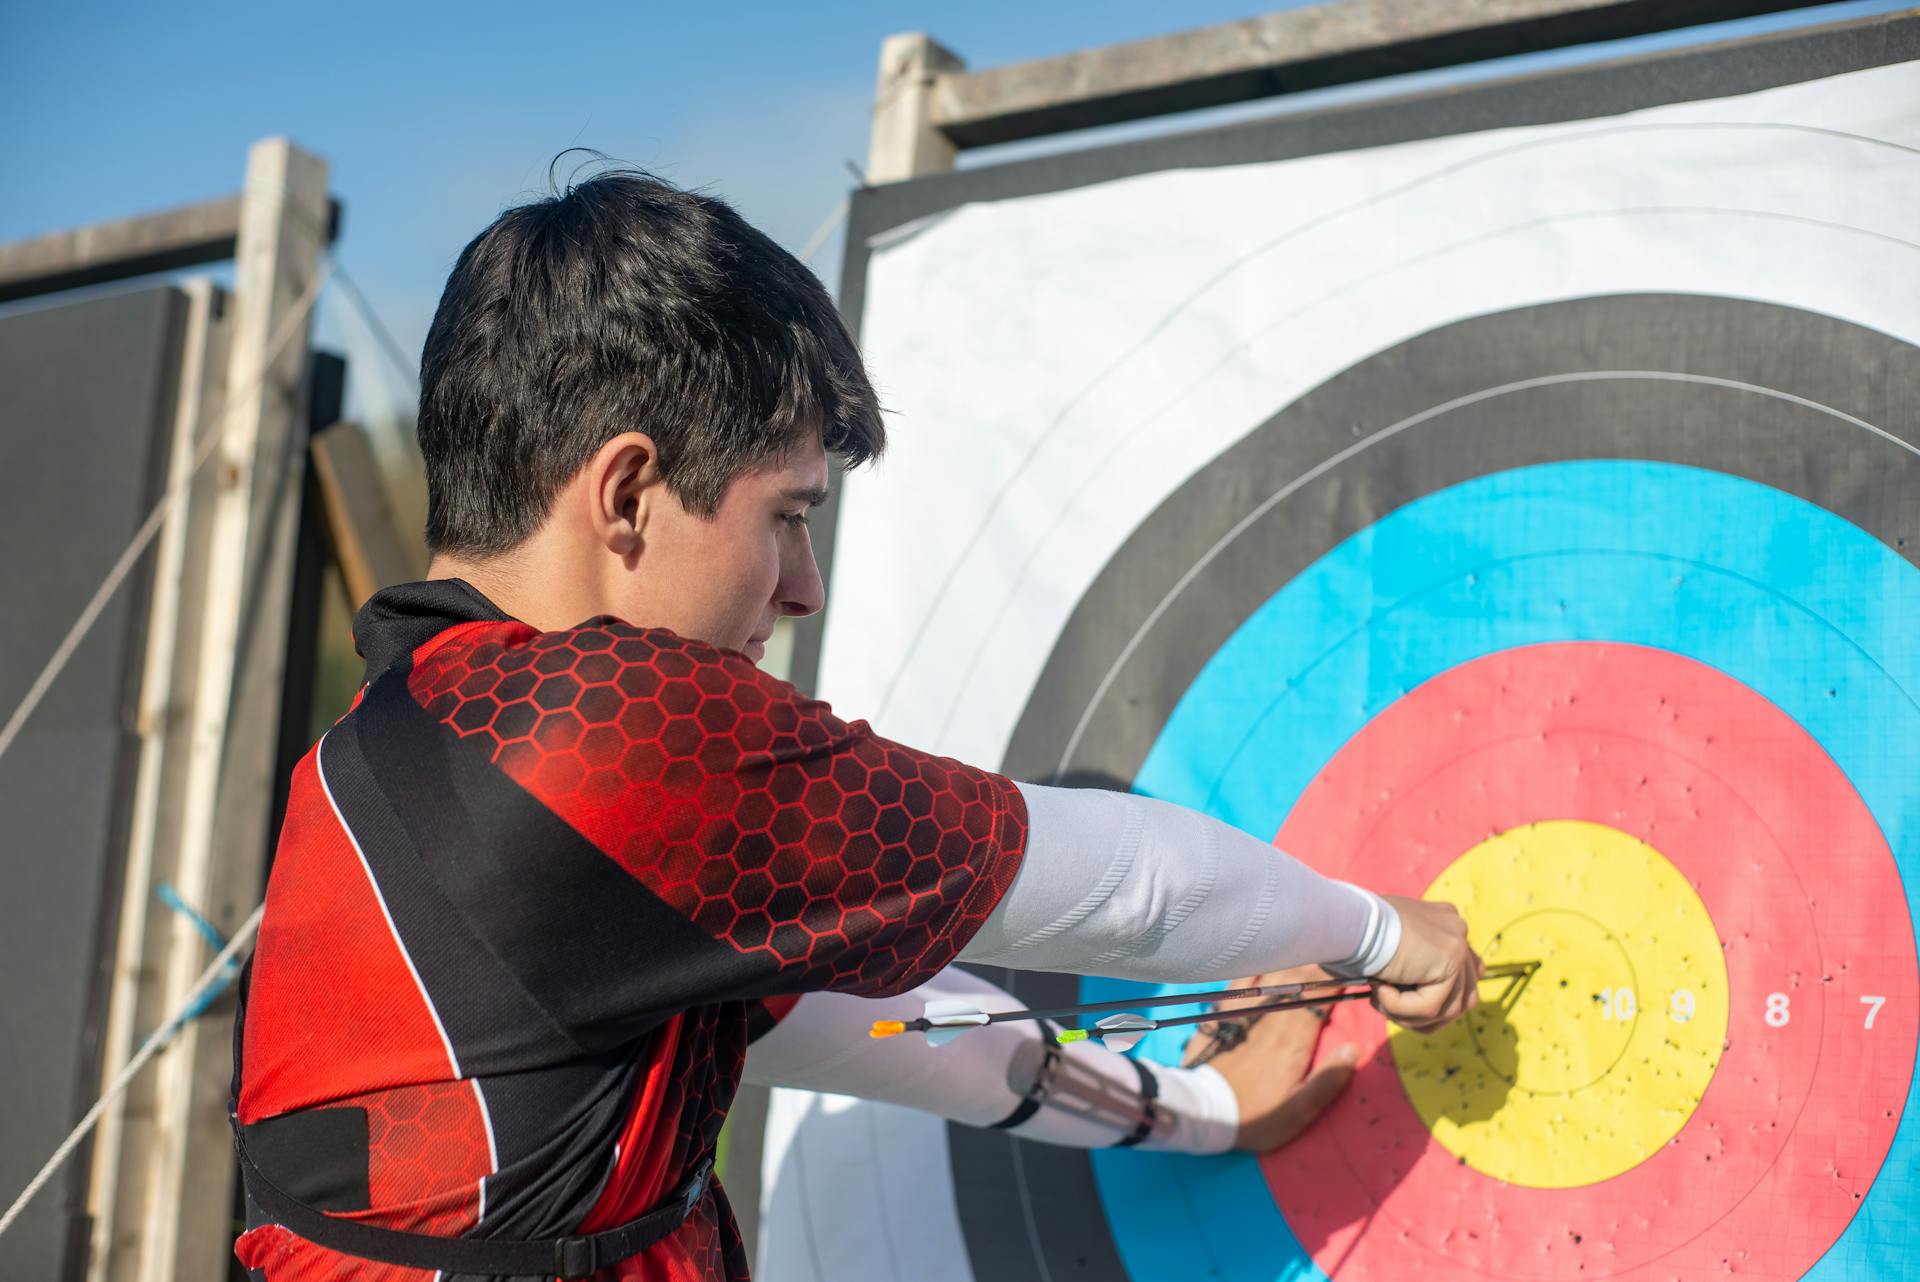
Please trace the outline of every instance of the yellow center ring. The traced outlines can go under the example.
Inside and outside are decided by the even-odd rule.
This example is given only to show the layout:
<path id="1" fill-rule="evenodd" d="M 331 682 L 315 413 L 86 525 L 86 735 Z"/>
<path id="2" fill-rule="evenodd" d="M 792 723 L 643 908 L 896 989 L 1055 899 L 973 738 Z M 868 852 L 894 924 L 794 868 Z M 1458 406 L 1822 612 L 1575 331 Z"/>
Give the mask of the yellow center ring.
<path id="1" fill-rule="evenodd" d="M 1583 821 L 1554 820 L 1511 829 L 1474 846 L 1441 873 L 1425 895 L 1456 904 L 1468 920 L 1473 945 L 1488 961 L 1541 960 L 1540 969 L 1522 981 L 1490 981 L 1482 987 L 1483 1006 L 1432 1037 L 1395 1030 L 1389 1042 L 1407 1096 L 1436 1140 L 1470 1167 L 1508 1183 L 1543 1188 L 1573 1188 L 1615 1178 L 1654 1154 L 1680 1131 L 1711 1081 L 1723 1050 L 1728 1022 L 1728 979 L 1720 940 L 1699 894 L 1655 848 L 1611 827 Z"/>

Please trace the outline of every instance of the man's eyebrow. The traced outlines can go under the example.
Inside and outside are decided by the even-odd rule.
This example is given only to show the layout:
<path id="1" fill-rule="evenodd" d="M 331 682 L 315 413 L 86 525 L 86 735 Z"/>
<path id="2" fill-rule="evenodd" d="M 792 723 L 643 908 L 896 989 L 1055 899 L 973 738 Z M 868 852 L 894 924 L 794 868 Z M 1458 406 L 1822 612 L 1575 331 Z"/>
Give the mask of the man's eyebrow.
<path id="1" fill-rule="evenodd" d="M 782 491 L 782 497 L 794 501 L 803 501 L 810 507 L 817 507 L 824 503 L 830 494 L 825 487 L 795 487 Z"/>

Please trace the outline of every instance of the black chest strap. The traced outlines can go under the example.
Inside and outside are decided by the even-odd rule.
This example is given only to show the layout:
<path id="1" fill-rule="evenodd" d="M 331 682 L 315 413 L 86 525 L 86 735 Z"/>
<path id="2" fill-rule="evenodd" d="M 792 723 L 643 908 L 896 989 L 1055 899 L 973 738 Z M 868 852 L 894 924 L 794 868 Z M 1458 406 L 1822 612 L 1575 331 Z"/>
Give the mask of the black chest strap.
<path id="1" fill-rule="evenodd" d="M 313 1208 L 274 1184 L 249 1158 L 242 1129 L 236 1126 L 236 1149 L 247 1192 L 269 1219 L 312 1243 L 351 1257 L 450 1274 L 586 1278 L 598 1269 L 626 1259 L 671 1235 L 688 1217 L 709 1188 L 712 1171 L 710 1159 L 651 1211 L 622 1225 L 595 1233 L 541 1240 L 450 1238 L 390 1229 L 332 1216 Z"/>

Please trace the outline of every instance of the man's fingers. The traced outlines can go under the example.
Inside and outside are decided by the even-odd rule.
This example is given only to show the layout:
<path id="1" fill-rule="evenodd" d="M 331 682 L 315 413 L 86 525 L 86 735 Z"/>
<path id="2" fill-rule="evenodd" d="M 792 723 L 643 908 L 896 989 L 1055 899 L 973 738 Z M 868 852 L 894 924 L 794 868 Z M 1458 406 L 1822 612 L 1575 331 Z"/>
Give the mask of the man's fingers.
<path id="1" fill-rule="evenodd" d="M 1470 968 L 1463 972 L 1448 1004 L 1447 1013 L 1450 1021 L 1463 1015 L 1479 1003 L 1477 977 Z"/>
<path id="2" fill-rule="evenodd" d="M 1375 993 L 1374 1006 L 1396 1023 L 1418 1033 L 1429 1033 L 1445 1026 L 1479 1004 L 1477 977 L 1469 971 L 1462 971 L 1449 982 L 1426 985 L 1414 990 L 1380 990 Z"/>
<path id="3" fill-rule="evenodd" d="M 1431 984 L 1410 991 L 1376 992 L 1376 1005 L 1395 1022 L 1419 1031 L 1446 1021 L 1455 996 L 1454 985 Z"/>
<path id="4" fill-rule="evenodd" d="M 1306 1077 L 1273 1112 L 1243 1128 L 1237 1147 L 1254 1152 L 1268 1152 L 1289 1142 L 1301 1133 L 1335 1100 L 1351 1081 L 1355 1071 L 1353 1047 L 1343 1047 L 1329 1062 Z"/>
<path id="5" fill-rule="evenodd" d="M 1447 1010 L 1450 1017 L 1456 1018 L 1472 1008 L 1477 1000 L 1477 982 L 1471 968 L 1462 972 L 1450 997 Z"/>

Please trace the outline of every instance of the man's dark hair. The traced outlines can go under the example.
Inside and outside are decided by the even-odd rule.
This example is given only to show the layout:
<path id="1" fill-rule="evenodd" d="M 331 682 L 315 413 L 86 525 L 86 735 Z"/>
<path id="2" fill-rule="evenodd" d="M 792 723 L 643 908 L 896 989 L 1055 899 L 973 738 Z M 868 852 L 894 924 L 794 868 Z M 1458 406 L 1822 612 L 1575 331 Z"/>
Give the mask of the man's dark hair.
<path id="1" fill-rule="evenodd" d="M 504 213 L 463 250 L 446 285 L 423 352 L 418 432 L 430 488 L 426 539 L 431 550 L 483 555 L 508 550 L 536 531 L 558 492 L 606 441 L 627 430 L 644 431 L 654 440 L 668 489 L 691 511 L 711 516 L 733 480 L 813 431 L 850 467 L 879 454 L 885 443 L 879 407 L 853 340 L 818 278 L 719 198 L 681 190 L 641 172 L 617 170 Z"/>

